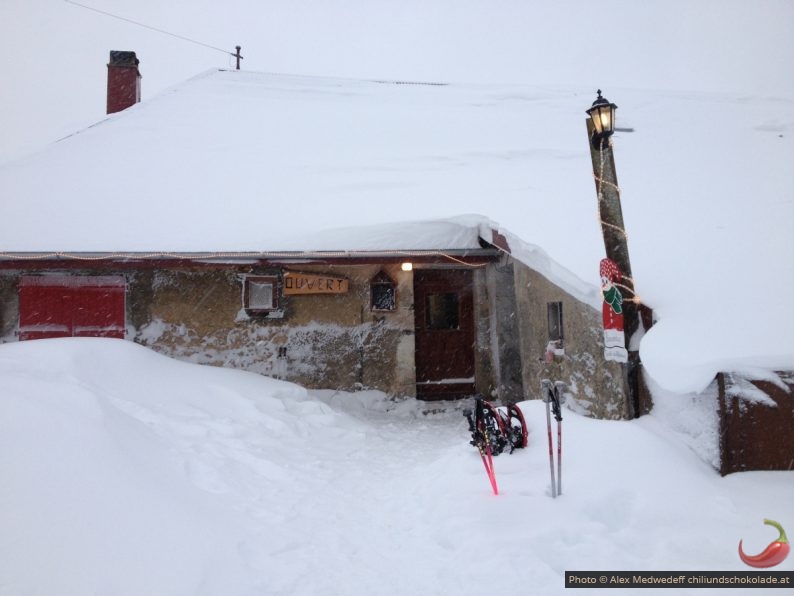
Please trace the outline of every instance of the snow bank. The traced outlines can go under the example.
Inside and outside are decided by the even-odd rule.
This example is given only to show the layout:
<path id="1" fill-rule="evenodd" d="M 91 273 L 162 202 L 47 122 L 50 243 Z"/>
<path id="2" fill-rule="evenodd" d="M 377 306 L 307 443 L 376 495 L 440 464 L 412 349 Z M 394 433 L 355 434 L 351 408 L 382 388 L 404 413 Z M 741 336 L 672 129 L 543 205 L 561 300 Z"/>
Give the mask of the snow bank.
<path id="1" fill-rule="evenodd" d="M 493 497 L 477 453 L 470 445 L 461 403 L 420 403 L 413 400 L 393 401 L 378 393 L 307 392 L 297 386 L 252 374 L 173 361 L 127 341 L 96 339 L 62 339 L 0 345 L 0 471 L 4 484 L 0 506 L 0 593 L 42 595 L 159 595 L 478 594 L 492 591 L 563 595 L 565 570 L 745 570 L 735 551 L 740 538 L 749 551 L 760 551 L 771 539 L 761 521 L 766 516 L 793 527 L 791 473 L 749 473 L 722 478 L 695 452 L 711 440 L 705 436 L 685 443 L 681 433 L 695 438 L 699 417 L 694 408 L 688 421 L 679 411 L 677 424 L 661 411 L 635 422 L 605 422 L 564 413 L 563 496 L 550 498 L 544 406 L 539 402 L 521 403 L 530 427 L 530 447 L 495 460 L 501 496 Z M 794 569 L 789 558 L 778 569 Z"/>

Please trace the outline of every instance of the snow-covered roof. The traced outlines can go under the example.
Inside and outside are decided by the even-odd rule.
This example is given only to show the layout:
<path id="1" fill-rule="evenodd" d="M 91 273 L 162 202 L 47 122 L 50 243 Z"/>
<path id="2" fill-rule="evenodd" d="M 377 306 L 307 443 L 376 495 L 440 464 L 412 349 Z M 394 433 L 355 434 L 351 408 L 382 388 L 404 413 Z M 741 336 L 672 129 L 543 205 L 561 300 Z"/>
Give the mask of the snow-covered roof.
<path id="1" fill-rule="evenodd" d="M 56 143 L 38 155 L 4 169 L 0 176 L 4 196 L 12 199 L 5 207 L 0 245 L 3 251 L 147 251 L 356 250 L 439 248 L 479 248 L 477 232 L 486 219 L 448 220 L 463 213 L 487 212 L 493 198 L 519 200 L 526 191 L 526 176 L 509 162 L 526 150 L 520 120 L 503 117 L 503 101 L 494 104 L 487 92 L 436 85 L 273 75 L 213 70 Z"/>
<path id="2" fill-rule="evenodd" d="M 528 143 L 532 97 L 493 87 L 279 75 L 212 69 L 148 101 L 111 116 L 56 143 L 37 155 L 0 169 L 0 187 L 10 200 L 0 228 L 0 251 L 7 253 L 141 253 L 317 251 L 396 251 L 481 249 L 480 238 L 490 242 L 501 224 L 477 213 L 504 212 L 505 205 L 521 211 L 533 174 L 522 166 L 542 149 Z M 585 301 L 597 304 L 593 286 L 584 283 L 540 249 L 515 239 L 516 255 Z"/>

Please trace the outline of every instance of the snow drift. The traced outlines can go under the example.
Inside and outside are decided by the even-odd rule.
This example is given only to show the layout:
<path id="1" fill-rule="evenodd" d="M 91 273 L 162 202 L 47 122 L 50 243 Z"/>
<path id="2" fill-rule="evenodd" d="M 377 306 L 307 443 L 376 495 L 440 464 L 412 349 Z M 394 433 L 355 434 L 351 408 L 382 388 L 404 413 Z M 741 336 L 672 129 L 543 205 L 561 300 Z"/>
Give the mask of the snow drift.
<path id="1" fill-rule="evenodd" d="M 494 498 L 460 411 L 467 403 L 424 404 L 411 400 L 392 401 L 377 393 L 308 392 L 299 387 L 249 373 L 176 362 L 127 341 L 96 339 L 60 339 L 0 345 L 0 473 L 5 481 L 0 510 L 0 594 L 224 594 L 481 594 L 488 590 L 541 594 L 563 593 L 564 570 L 619 569 L 745 570 L 735 551 L 740 538 L 748 551 L 761 549 L 770 541 L 760 520 L 767 516 L 793 527 L 791 472 L 757 472 L 722 478 L 696 454 L 711 440 L 685 412 L 703 406 L 704 398 L 679 401 L 664 412 L 632 422 L 595 421 L 564 411 L 563 496 L 550 498 L 543 403 L 522 402 L 530 432 L 529 448 L 495 459 L 501 494 Z M 685 432 L 694 451 L 680 439 Z M 793 569 L 789 559 L 779 569 Z"/>

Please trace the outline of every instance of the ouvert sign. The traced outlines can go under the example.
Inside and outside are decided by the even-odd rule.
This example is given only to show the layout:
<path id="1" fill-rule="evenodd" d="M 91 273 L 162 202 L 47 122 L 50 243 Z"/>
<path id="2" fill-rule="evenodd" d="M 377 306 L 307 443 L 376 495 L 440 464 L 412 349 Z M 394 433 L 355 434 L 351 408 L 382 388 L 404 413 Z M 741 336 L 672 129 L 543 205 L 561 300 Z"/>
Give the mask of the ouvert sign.
<path id="1" fill-rule="evenodd" d="M 284 274 L 284 283 L 283 290 L 285 295 L 318 294 L 338 294 L 347 293 L 349 288 L 349 282 L 346 278 L 323 275 L 311 274 L 306 274 L 294 272 L 288 272 Z"/>

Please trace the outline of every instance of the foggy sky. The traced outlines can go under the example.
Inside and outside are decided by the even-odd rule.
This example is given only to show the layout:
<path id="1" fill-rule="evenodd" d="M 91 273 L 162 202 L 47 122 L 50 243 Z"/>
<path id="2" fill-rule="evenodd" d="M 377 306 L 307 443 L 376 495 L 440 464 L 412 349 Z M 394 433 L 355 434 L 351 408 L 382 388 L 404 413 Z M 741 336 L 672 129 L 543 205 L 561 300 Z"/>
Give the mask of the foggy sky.
<path id="1" fill-rule="evenodd" d="M 243 69 L 263 72 L 453 82 L 511 82 L 553 86 L 598 86 L 619 105 L 619 88 L 727 93 L 794 99 L 794 2 L 787 0 L 607 0 L 603 1 L 433 0 L 174 0 L 80 0 L 85 4 L 231 52 L 238 43 L 243 49 Z M 0 90 L 0 162 L 14 158 L 105 117 L 106 66 L 109 50 L 134 50 L 141 61 L 144 99 L 210 68 L 234 66 L 230 55 L 87 10 L 65 0 L 1 0 L 0 5 L 0 65 L 4 77 Z"/>

